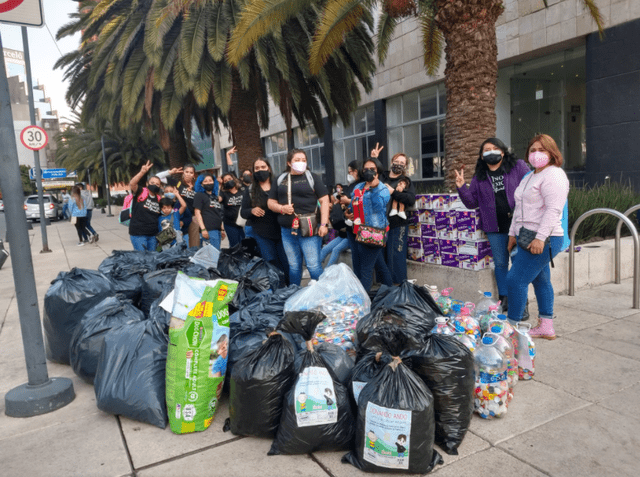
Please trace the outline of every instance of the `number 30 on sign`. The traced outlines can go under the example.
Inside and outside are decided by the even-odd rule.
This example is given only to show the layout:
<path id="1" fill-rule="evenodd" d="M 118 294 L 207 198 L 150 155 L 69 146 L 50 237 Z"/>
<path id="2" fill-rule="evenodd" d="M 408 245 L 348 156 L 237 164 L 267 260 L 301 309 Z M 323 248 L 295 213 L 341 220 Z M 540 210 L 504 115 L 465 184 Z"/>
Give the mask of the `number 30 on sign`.
<path id="1" fill-rule="evenodd" d="M 23 129 L 20 135 L 20 138 L 23 145 L 29 149 L 36 151 L 42 149 L 47 145 L 48 141 L 48 136 L 44 129 L 38 126 L 31 125 Z"/>

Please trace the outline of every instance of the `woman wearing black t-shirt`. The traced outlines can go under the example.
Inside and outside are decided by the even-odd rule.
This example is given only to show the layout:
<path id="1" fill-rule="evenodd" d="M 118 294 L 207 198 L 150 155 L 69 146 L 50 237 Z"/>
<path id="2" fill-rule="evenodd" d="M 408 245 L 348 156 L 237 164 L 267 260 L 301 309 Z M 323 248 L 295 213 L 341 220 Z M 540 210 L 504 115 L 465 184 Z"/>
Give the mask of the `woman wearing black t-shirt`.
<path id="1" fill-rule="evenodd" d="M 140 172 L 132 178 L 129 185 L 134 197 L 132 204 L 132 210 L 129 228 L 130 239 L 135 250 L 144 251 L 155 251 L 157 247 L 158 221 L 160 214 L 159 198 L 158 196 L 161 192 L 161 180 L 156 176 L 151 177 L 148 182 L 148 187 L 143 187 L 139 186 L 139 182 L 154 165 L 149 161 L 142 166 Z"/>
<path id="2" fill-rule="evenodd" d="M 194 200 L 194 219 L 199 226 L 202 239 L 209 242 L 212 246 L 220 250 L 221 240 L 225 238 L 225 234 L 223 226 L 223 220 L 222 207 L 218 197 L 213 193 L 214 187 L 214 177 L 210 174 L 205 174 L 201 184 L 205 191 L 196 193 Z"/>
<path id="3" fill-rule="evenodd" d="M 220 195 L 223 206 L 224 214 L 224 224 L 225 230 L 229 239 L 229 246 L 233 247 L 245 238 L 244 228 L 236 224 L 243 198 L 243 194 L 240 190 L 238 179 L 232 173 L 228 173 L 222 176 L 223 189 Z"/>
<path id="4" fill-rule="evenodd" d="M 241 216 L 247 220 L 246 227 L 252 231 L 251 235 L 256 241 L 263 259 L 274 264 L 284 272 L 288 282 L 289 265 L 282 242 L 280 227 L 277 220 L 278 215 L 269 209 L 267 204 L 273 177 L 271 166 L 265 158 L 259 158 L 254 161 L 252 166 L 253 174 L 253 183 L 245 189 L 242 204 Z"/>
<path id="5" fill-rule="evenodd" d="M 289 264 L 289 275 L 291 284 L 300 285 L 302 274 L 302 257 L 303 255 L 312 280 L 317 280 L 323 271 L 320 259 L 322 239 L 328 232 L 329 208 L 328 190 L 319 176 L 307 170 L 307 158 L 304 151 L 297 149 L 291 149 L 287 156 L 287 171 L 278 178 L 274 187 L 270 189 L 268 204 L 269 209 L 278 214 L 278 222 L 281 227 L 282 240 Z M 313 236 L 307 237 L 302 237 L 301 229 L 294 226 L 299 222 L 298 216 L 317 213 L 319 201 L 321 216 L 317 231 L 313 230 Z M 291 189 L 291 200 L 288 198 Z"/>

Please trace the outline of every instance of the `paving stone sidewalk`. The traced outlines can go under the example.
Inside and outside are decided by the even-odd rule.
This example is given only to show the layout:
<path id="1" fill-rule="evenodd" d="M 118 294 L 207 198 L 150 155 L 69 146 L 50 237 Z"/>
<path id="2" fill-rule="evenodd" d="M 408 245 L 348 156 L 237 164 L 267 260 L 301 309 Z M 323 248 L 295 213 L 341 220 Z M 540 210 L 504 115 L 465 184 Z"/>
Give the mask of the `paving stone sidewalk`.
<path id="1" fill-rule="evenodd" d="M 555 341 L 537 340 L 536 377 L 531 381 L 518 383 L 507 415 L 503 419 L 487 421 L 474 416 L 470 430 L 456 456 L 443 455 L 445 463 L 430 474 L 439 477 L 489 475 L 493 476 L 638 476 L 636 457 L 640 444 L 640 312 L 631 308 L 632 284 L 629 279 L 620 285 L 610 284 L 578 292 L 575 297 L 556 296 L 556 326 L 558 337 Z M 324 452 L 298 456 L 266 456 L 272 441 L 262 439 L 237 437 L 221 429 L 228 414 L 227 399 L 223 400 L 212 426 L 205 432 L 186 435 L 176 435 L 146 424 L 106 414 L 97 409 L 93 388 L 76 377 L 70 367 L 48 363 L 49 376 L 65 376 L 73 380 L 77 397 L 71 404 L 53 413 L 26 419 L 8 418 L 4 413 L 4 395 L 10 389 L 27 381 L 26 373 L 10 259 L 0 272 L 0 475 L 5 476 L 224 476 L 356 476 L 365 474 L 339 461 L 345 452 Z M 30 233 L 40 309 L 45 292 L 59 271 L 66 271 L 75 266 L 95 269 L 113 249 L 131 249 L 126 228 L 97 211 L 92 223 L 101 236 L 98 244 L 77 247 L 75 228 L 67 222 L 54 223 L 48 227 L 49 244 L 53 253 L 41 254 L 40 230 L 36 223 Z"/>

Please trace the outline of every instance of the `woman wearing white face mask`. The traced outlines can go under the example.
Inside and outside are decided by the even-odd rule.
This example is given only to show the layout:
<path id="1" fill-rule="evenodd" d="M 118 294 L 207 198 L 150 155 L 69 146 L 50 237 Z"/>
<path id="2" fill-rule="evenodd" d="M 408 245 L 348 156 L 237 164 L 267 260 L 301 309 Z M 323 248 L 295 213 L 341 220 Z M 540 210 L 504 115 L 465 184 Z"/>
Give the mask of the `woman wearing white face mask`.
<path id="1" fill-rule="evenodd" d="M 531 336 L 555 340 L 555 332 L 553 326 L 553 314 L 554 294 L 550 277 L 550 263 L 553 257 L 561 251 L 564 239 L 564 232 L 561 221 L 563 210 L 569 193 L 569 182 L 565 173 L 562 169 L 563 158 L 554 140 L 548 135 L 542 134 L 534 137 L 529 144 L 527 152 L 528 161 L 536 169 L 524 177 L 515 191 L 515 209 L 509 233 L 508 248 L 509 252 L 517 245 L 519 250 L 513 259 L 513 264 L 507 276 L 509 304 L 508 317 L 514 321 L 520 321 L 525 307 L 529 283 L 533 284 L 539 308 L 539 325 L 529 331 Z"/>
<path id="2" fill-rule="evenodd" d="M 287 156 L 287 167 L 288 171 L 278 177 L 276 184 L 269 192 L 268 208 L 278 214 L 278 222 L 281 227 L 282 240 L 289 264 L 289 278 L 291 284 L 300 285 L 302 274 L 302 257 L 303 255 L 312 280 L 317 280 L 322 273 L 322 264 L 320 260 L 322 239 L 328 232 L 329 212 L 329 199 L 328 190 L 319 176 L 307 170 L 307 158 L 304 151 L 297 149 L 291 149 Z M 320 221 L 315 217 L 320 208 Z"/>

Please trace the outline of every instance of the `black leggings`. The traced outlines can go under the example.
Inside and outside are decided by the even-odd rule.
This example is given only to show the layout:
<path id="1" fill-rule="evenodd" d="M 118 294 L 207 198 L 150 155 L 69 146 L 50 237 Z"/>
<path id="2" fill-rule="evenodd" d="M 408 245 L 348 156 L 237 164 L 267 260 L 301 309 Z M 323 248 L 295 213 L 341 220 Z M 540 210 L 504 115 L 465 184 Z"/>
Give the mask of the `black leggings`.
<path id="1" fill-rule="evenodd" d="M 76 221 L 75 225 L 78 235 L 79 241 L 81 242 L 88 241 L 88 236 L 86 228 L 86 217 L 76 217 Z"/>

